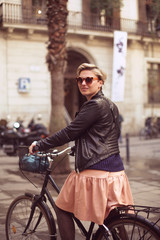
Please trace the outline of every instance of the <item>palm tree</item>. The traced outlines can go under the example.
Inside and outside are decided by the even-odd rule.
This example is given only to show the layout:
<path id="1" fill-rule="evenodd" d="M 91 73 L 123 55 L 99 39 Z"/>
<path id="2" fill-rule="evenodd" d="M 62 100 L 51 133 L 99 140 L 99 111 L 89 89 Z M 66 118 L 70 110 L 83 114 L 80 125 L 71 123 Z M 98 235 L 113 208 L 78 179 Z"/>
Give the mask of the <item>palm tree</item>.
<path id="1" fill-rule="evenodd" d="M 67 21 L 67 13 L 68 15 L 67 6 L 67 0 L 47 0 L 47 17 L 48 33 L 49 37 L 48 42 L 48 53 L 46 59 L 50 73 L 51 79 L 51 104 L 50 127 L 50 133 L 53 133 L 61 129 L 66 126 L 64 115 L 64 74 L 66 66 L 66 43 Z M 57 172 L 60 173 L 65 172 L 69 170 L 69 163 L 68 158 L 63 165 L 58 165 Z"/>

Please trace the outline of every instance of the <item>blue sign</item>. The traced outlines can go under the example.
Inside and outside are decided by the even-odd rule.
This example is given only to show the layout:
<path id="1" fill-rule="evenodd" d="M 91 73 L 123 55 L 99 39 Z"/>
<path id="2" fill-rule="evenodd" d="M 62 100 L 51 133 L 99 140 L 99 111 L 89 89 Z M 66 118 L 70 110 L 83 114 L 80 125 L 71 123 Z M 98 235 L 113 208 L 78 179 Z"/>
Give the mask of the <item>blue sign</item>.
<path id="1" fill-rule="evenodd" d="M 30 84 L 31 82 L 29 78 L 19 78 L 18 81 L 18 88 L 19 92 L 29 92 L 30 90 Z"/>

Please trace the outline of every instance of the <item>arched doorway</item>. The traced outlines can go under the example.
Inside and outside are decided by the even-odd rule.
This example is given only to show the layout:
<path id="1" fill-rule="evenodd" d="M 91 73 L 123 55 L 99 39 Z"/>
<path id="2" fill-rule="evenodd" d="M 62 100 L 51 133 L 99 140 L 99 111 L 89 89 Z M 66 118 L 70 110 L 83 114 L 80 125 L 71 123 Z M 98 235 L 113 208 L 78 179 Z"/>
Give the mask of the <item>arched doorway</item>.
<path id="1" fill-rule="evenodd" d="M 85 62 L 85 63 L 89 63 L 90 62 L 87 58 L 87 57 L 80 53 L 72 49 L 68 49 L 67 54 L 68 54 L 67 63 L 67 70 L 66 70 L 64 83 L 65 85 L 65 106 L 71 119 L 73 119 L 75 115 L 75 114 L 79 109 L 86 99 L 80 93 L 78 89 L 77 84 L 75 80 L 76 76 L 76 71 L 79 65 Z"/>

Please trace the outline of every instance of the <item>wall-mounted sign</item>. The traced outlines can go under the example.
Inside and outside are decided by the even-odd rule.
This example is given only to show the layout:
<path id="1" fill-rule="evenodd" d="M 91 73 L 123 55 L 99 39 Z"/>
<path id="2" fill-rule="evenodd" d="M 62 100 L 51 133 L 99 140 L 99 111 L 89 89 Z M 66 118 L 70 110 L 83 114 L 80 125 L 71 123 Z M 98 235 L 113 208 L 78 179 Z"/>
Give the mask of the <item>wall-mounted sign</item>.
<path id="1" fill-rule="evenodd" d="M 25 93 L 30 91 L 30 86 L 31 80 L 28 78 L 19 78 L 18 81 L 18 91 L 20 92 L 24 92 Z"/>

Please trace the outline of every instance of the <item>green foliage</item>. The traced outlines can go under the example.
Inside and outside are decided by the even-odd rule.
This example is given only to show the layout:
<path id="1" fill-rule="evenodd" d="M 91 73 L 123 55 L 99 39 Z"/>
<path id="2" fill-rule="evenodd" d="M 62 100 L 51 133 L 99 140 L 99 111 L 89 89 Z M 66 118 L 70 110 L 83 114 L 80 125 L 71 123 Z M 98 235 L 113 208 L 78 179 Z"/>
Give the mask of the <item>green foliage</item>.
<path id="1" fill-rule="evenodd" d="M 91 0 L 90 2 L 90 6 L 91 12 L 95 13 L 99 13 L 103 10 L 105 11 L 105 15 L 109 17 L 112 16 L 113 10 L 114 9 L 120 9 L 120 8 L 122 5 L 122 0 Z"/>

